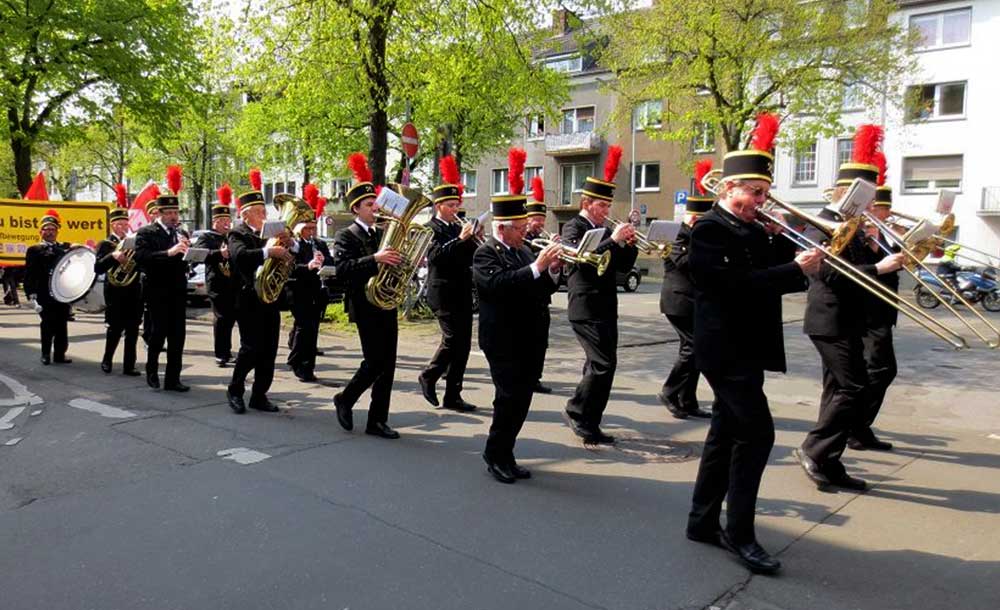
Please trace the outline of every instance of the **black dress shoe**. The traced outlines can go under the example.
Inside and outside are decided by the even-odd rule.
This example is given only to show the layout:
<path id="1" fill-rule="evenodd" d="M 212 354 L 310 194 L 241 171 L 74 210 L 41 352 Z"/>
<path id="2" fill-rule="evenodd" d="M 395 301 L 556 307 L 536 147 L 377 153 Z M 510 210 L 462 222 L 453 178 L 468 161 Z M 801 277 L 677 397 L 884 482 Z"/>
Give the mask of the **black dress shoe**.
<path id="1" fill-rule="evenodd" d="M 533 390 L 534 393 L 545 394 L 552 394 L 552 388 L 543 384 L 539 380 L 536 384 Z"/>
<path id="2" fill-rule="evenodd" d="M 469 412 L 474 411 L 477 407 L 474 405 L 465 401 L 461 398 L 455 399 L 446 399 L 443 403 L 442 408 L 459 412 Z"/>
<path id="3" fill-rule="evenodd" d="M 336 394 L 333 398 L 337 419 L 340 424 L 345 430 L 349 431 L 353 430 L 353 419 L 352 408 L 341 403 L 341 394 Z"/>
<path id="4" fill-rule="evenodd" d="M 483 458 L 487 465 L 487 471 L 498 481 L 502 483 L 509 484 L 515 483 L 517 479 L 515 474 L 511 472 L 508 466 L 495 462 L 483 454 Z"/>
<path id="5" fill-rule="evenodd" d="M 686 529 L 686 538 L 692 541 L 717 546 L 723 548 L 727 548 L 722 540 L 723 532 L 720 528 L 710 532 L 702 532 L 691 529 Z"/>
<path id="6" fill-rule="evenodd" d="M 578 437 L 585 438 L 591 434 L 591 432 L 586 426 L 567 411 L 563 411 L 563 418 L 566 423 Z"/>
<path id="7" fill-rule="evenodd" d="M 831 485 L 855 491 L 865 491 L 868 487 L 866 481 L 849 475 L 845 472 L 840 472 L 836 473 L 826 473 Z"/>
<path id="8" fill-rule="evenodd" d="M 188 392 L 191 388 L 179 381 L 174 381 L 172 382 L 165 382 L 163 388 L 165 391 L 182 392 Z"/>
<path id="9" fill-rule="evenodd" d="M 678 403 L 667 396 L 662 391 L 657 394 L 657 397 L 663 405 L 664 404 L 673 417 L 677 419 L 686 419 L 688 416 L 688 412 L 682 408 Z"/>
<path id="10" fill-rule="evenodd" d="M 793 455 L 799 463 L 806 475 L 818 488 L 822 489 L 831 484 L 829 479 L 821 470 L 817 463 L 808 456 L 799 448 L 793 450 Z"/>
<path id="11" fill-rule="evenodd" d="M 146 381 L 148 386 L 154 389 L 160 389 L 160 384 L 158 374 L 154 373 L 146 373 Z"/>
<path id="12" fill-rule="evenodd" d="M 588 435 L 583 438 L 583 442 L 586 444 L 613 444 L 616 442 L 616 438 L 603 432 L 599 427 L 595 427 L 588 432 Z"/>
<path id="13" fill-rule="evenodd" d="M 711 419 L 712 417 L 712 412 L 701 408 L 696 405 L 694 407 L 685 409 L 685 413 L 689 417 Z"/>
<path id="14" fill-rule="evenodd" d="M 522 467 L 515 462 L 512 462 L 507 465 L 510 473 L 514 475 L 518 479 L 530 479 L 532 475 L 530 470 L 526 468 Z"/>
<path id="15" fill-rule="evenodd" d="M 422 392 L 423 397 L 433 406 L 438 407 L 440 404 L 436 393 L 435 384 L 427 380 L 422 374 L 417 378 Z"/>
<path id="16" fill-rule="evenodd" d="M 309 371 L 296 371 L 295 374 L 296 378 L 304 382 L 314 382 L 318 381 L 318 379 L 313 372 Z"/>
<path id="17" fill-rule="evenodd" d="M 227 402 L 233 411 L 238 414 L 242 414 L 246 412 L 246 406 L 241 392 L 240 394 L 235 394 L 227 387 L 226 394 Z"/>
<path id="18" fill-rule="evenodd" d="M 891 443 L 880 440 L 873 436 L 869 439 L 862 440 L 850 436 L 847 442 L 847 446 L 853 450 L 864 451 L 864 450 L 887 451 L 891 451 L 893 447 Z"/>
<path id="19" fill-rule="evenodd" d="M 755 541 L 745 544 L 738 545 L 733 543 L 727 535 L 723 532 L 721 538 L 724 547 L 738 557 L 751 572 L 758 574 L 763 574 L 767 575 L 776 573 L 781 567 L 780 561 L 773 557 Z"/>
<path id="20" fill-rule="evenodd" d="M 315 355 L 320 356 L 324 356 L 325 354 L 325 352 L 317 349 L 315 352 Z"/>
<path id="21" fill-rule="evenodd" d="M 224 368 L 228 365 L 229 359 L 223 358 L 217 358 L 215 359 L 216 365 L 220 368 Z"/>
<path id="22" fill-rule="evenodd" d="M 400 434 L 385 423 L 371 423 L 366 426 L 365 434 L 387 439 L 396 439 L 400 438 Z"/>
<path id="23" fill-rule="evenodd" d="M 248 404 L 249 408 L 264 412 L 279 412 L 280 408 L 266 397 L 260 398 L 252 396 L 251 397 Z"/>
<path id="24" fill-rule="evenodd" d="M 68 364 L 73 362 L 73 360 L 64 356 L 58 356 L 53 358 L 53 362 L 59 364 Z"/>
<path id="25" fill-rule="evenodd" d="M 110 374 L 112 369 L 112 367 L 111 363 L 102 361 L 100 365 L 101 370 L 106 374 Z"/>
<path id="26" fill-rule="evenodd" d="M 128 369 L 123 371 L 123 375 L 128 376 L 140 376 L 142 373 L 137 370 L 133 368 L 134 369 Z"/>
<path id="27" fill-rule="evenodd" d="M 49 365 L 51 361 L 49 356 L 43 355 L 42 355 L 40 359 L 41 363 L 44 365 Z"/>

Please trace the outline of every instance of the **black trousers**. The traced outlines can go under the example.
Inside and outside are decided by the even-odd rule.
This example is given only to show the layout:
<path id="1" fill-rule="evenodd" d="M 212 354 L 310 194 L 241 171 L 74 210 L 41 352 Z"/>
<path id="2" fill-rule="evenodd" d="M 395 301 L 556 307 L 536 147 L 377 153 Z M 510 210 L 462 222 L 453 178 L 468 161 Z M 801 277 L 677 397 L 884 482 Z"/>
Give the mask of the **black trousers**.
<path id="1" fill-rule="evenodd" d="M 551 322 L 549 309 L 547 307 L 542 315 L 540 314 L 537 326 L 533 327 L 534 336 L 528 337 L 528 342 L 534 347 L 537 341 L 537 348 L 532 353 L 532 365 L 537 373 L 537 378 L 532 387 L 543 377 L 545 357 L 547 352 L 549 331 Z"/>
<path id="2" fill-rule="evenodd" d="M 51 300 L 41 303 L 42 309 L 40 313 L 40 334 L 42 355 L 48 357 L 54 356 L 57 360 L 64 357 L 68 348 L 68 319 L 70 312 L 70 305 Z"/>
<path id="3" fill-rule="evenodd" d="M 240 346 L 236 359 L 229 389 L 232 394 L 242 396 L 245 391 L 246 378 L 252 370 L 254 374 L 250 401 L 263 400 L 272 384 L 280 334 L 280 312 L 277 305 L 262 305 L 259 301 L 249 306 L 237 307 L 236 312 L 240 338 Z"/>
<path id="4" fill-rule="evenodd" d="M 167 361 L 164 379 L 166 384 L 178 382 L 182 365 L 182 357 L 186 334 L 186 311 L 185 294 L 180 299 L 159 297 L 151 294 L 147 299 L 148 319 L 150 326 L 148 330 L 146 371 L 147 375 L 157 375 L 159 367 L 159 357 L 166 342 Z"/>
<path id="5" fill-rule="evenodd" d="M 4 291 L 4 303 L 8 305 L 19 305 L 20 301 L 17 289 L 21 273 L 21 269 L 16 267 L 7 267 L 2 269 L 3 277 L 2 279 Z"/>
<path id="6" fill-rule="evenodd" d="M 237 320 L 235 303 L 232 295 L 221 295 L 210 300 L 213 313 L 213 333 L 215 358 L 229 360 L 232 356 L 232 332 Z"/>
<path id="7" fill-rule="evenodd" d="M 662 394 L 685 410 L 692 411 L 699 407 L 696 394 L 699 378 L 699 372 L 695 366 L 694 347 L 694 321 L 692 316 L 682 316 L 667 314 L 667 319 L 678 335 L 679 339 L 678 355 L 662 387 Z"/>
<path id="8" fill-rule="evenodd" d="M 774 440 L 774 427 L 767 400 L 763 391 L 764 375 L 762 371 L 728 372 L 703 372 L 714 392 L 713 414 L 704 447 L 695 484 L 691 511 L 687 530 L 707 535 L 718 528 L 722 504 L 725 498 L 727 506 L 726 533 L 735 544 L 745 544 L 755 540 L 754 525 L 755 509 L 760 483 Z"/>
<path id="9" fill-rule="evenodd" d="M 843 468 L 840 459 L 850 435 L 863 420 L 865 411 L 869 404 L 870 394 L 867 389 L 868 375 L 865 364 L 863 343 L 861 336 L 839 337 L 810 336 L 822 360 L 823 388 L 817 425 L 807 434 L 801 449 L 826 472 L 839 473 Z"/>
<path id="10" fill-rule="evenodd" d="M 468 310 L 455 312 L 436 312 L 437 318 L 441 332 L 441 340 L 437 350 L 422 374 L 424 378 L 433 383 L 443 376 L 446 376 L 445 402 L 458 399 L 463 388 L 463 382 L 471 348 L 472 332 L 472 311 Z"/>
<path id="11" fill-rule="evenodd" d="M 491 461 L 503 464 L 514 463 L 513 449 L 518 435 L 526 418 L 532 400 L 534 387 L 540 377 L 540 370 L 526 364 L 525 360 L 537 362 L 537 355 L 513 354 L 499 354 L 487 351 L 486 354 L 494 387 L 493 416 L 484 452 L 484 456 Z"/>
<path id="12" fill-rule="evenodd" d="M 897 366 L 893 343 L 892 327 L 887 324 L 866 329 L 866 334 L 862 338 L 864 353 L 864 358 L 868 376 L 868 386 L 869 400 L 861 416 L 861 420 L 854 431 L 853 435 L 860 440 L 869 440 L 874 436 L 871 429 L 883 403 L 887 391 L 897 374 Z"/>
<path id="13" fill-rule="evenodd" d="M 292 310 L 294 322 L 288 337 L 289 354 L 286 363 L 297 372 L 312 373 L 315 369 L 315 365 L 319 328 L 322 316 L 326 308 L 326 302 L 308 302 L 301 305 L 293 305 Z"/>
<path id="14" fill-rule="evenodd" d="M 105 317 L 107 326 L 105 348 L 102 361 L 110 365 L 123 335 L 125 340 L 123 348 L 123 370 L 127 371 L 134 370 L 136 363 L 139 328 L 143 310 L 141 295 L 137 284 L 126 287 L 118 288 L 110 287 L 105 291 L 106 300 L 108 304 Z"/>
<path id="15" fill-rule="evenodd" d="M 618 339 L 617 320 L 588 320 L 586 321 L 571 321 L 571 326 L 585 352 L 586 356 L 581 379 L 576 388 L 574 394 L 567 403 L 566 410 L 572 417 L 588 427 L 595 427 L 599 425 L 610 395 L 617 363 L 617 345 Z"/>
<path id="16" fill-rule="evenodd" d="M 369 426 L 375 423 L 386 423 L 388 418 L 389 404 L 395 371 L 398 336 L 397 314 L 395 309 L 360 318 L 356 320 L 362 347 L 363 361 L 341 394 L 341 400 L 347 405 L 352 407 L 369 387 L 372 389 L 368 420 Z"/>

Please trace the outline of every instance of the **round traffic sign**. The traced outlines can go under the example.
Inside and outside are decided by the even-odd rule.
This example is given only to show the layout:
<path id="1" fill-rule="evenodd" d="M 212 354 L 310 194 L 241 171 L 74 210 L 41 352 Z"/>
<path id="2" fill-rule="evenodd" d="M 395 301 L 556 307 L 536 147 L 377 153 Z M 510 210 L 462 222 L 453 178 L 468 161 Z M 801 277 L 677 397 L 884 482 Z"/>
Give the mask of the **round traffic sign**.
<path id="1" fill-rule="evenodd" d="M 411 159 L 415 157 L 418 151 L 419 141 L 419 135 L 415 126 L 410 121 L 404 125 L 402 132 L 402 139 L 403 149 L 407 157 Z"/>

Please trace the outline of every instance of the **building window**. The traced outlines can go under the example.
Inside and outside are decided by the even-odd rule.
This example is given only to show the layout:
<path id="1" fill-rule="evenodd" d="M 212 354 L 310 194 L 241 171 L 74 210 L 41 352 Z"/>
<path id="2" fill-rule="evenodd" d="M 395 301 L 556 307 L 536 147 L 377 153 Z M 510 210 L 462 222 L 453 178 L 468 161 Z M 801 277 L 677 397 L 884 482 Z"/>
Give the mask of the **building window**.
<path id="1" fill-rule="evenodd" d="M 839 171 L 839 167 L 844 164 L 852 161 L 853 149 L 854 144 L 852 138 L 841 138 L 837 140 L 837 155 L 835 171 Z"/>
<path id="2" fill-rule="evenodd" d="M 855 110 L 859 110 L 863 108 L 863 99 L 861 93 L 861 85 L 856 83 L 845 86 L 842 102 L 842 110 L 848 111 Z"/>
<path id="3" fill-rule="evenodd" d="M 659 163 L 639 163 L 634 166 L 634 187 L 636 192 L 651 192 L 660 190 L 660 168 Z"/>
<path id="4" fill-rule="evenodd" d="M 570 205 L 572 202 L 572 194 L 581 192 L 584 186 L 587 177 L 593 175 L 594 169 L 594 163 L 569 164 L 560 166 L 561 180 L 560 205 Z"/>
<path id="5" fill-rule="evenodd" d="M 917 50 L 927 50 L 966 45 L 970 43 L 971 23 L 971 7 L 935 13 L 916 15 L 911 16 L 909 20 L 910 30 L 918 32 Z"/>
<path id="6" fill-rule="evenodd" d="M 464 190 L 464 195 L 472 196 L 476 196 L 477 180 L 477 171 L 473 170 L 469 171 L 461 171 L 461 178 Z"/>
<path id="7" fill-rule="evenodd" d="M 509 170 L 506 168 L 492 170 L 492 174 L 491 195 L 504 195 L 509 194 L 509 189 L 508 176 Z"/>
<path id="8" fill-rule="evenodd" d="M 906 117 L 908 121 L 962 118 L 965 114 L 966 83 L 962 82 L 952 83 L 928 84 L 908 87 L 906 95 Z"/>
<path id="9" fill-rule="evenodd" d="M 562 133 L 565 134 L 587 132 L 593 132 L 595 125 L 595 107 L 590 106 L 563 110 L 562 127 Z"/>
<path id="10" fill-rule="evenodd" d="M 695 153 L 710 153 L 715 151 L 716 136 L 714 127 L 710 123 L 704 122 L 696 126 L 696 134 L 692 145 Z"/>
<path id="11" fill-rule="evenodd" d="M 662 100 L 649 100 L 640 103 L 635 109 L 633 116 L 633 126 L 634 130 L 643 130 L 647 128 L 660 128 L 662 123 L 661 119 L 662 115 Z"/>
<path id="12" fill-rule="evenodd" d="M 907 193 L 914 193 L 929 192 L 944 188 L 956 190 L 961 190 L 963 167 L 963 159 L 962 155 L 911 157 L 902 159 L 902 171 L 903 191 Z"/>
<path id="13" fill-rule="evenodd" d="M 536 175 L 540 177 L 544 174 L 541 166 L 526 166 L 524 172 L 524 180 L 526 192 L 530 194 L 531 182 Z"/>
<path id="14" fill-rule="evenodd" d="M 798 185 L 816 184 L 816 166 L 817 144 L 815 141 L 810 144 L 803 147 L 795 151 L 794 158 L 793 184 Z"/>
<path id="15" fill-rule="evenodd" d="M 565 56 L 556 58 L 552 58 L 545 61 L 546 67 L 557 72 L 567 73 L 582 72 L 582 56 L 577 55 L 575 56 Z"/>
<path id="16" fill-rule="evenodd" d="M 540 115 L 536 115 L 532 116 L 529 116 L 527 120 L 526 134 L 529 139 L 533 139 L 544 138 L 545 133 L 544 116 Z"/>

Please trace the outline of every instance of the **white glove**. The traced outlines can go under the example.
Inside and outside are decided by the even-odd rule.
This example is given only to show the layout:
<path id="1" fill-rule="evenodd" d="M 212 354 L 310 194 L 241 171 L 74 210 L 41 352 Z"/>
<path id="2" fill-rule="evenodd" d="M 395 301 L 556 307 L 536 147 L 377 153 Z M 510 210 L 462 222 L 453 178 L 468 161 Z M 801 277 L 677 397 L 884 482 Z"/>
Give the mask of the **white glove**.
<path id="1" fill-rule="evenodd" d="M 30 301 L 32 307 L 36 313 L 41 313 L 43 309 L 41 305 L 38 304 L 37 300 L 33 297 Z"/>

